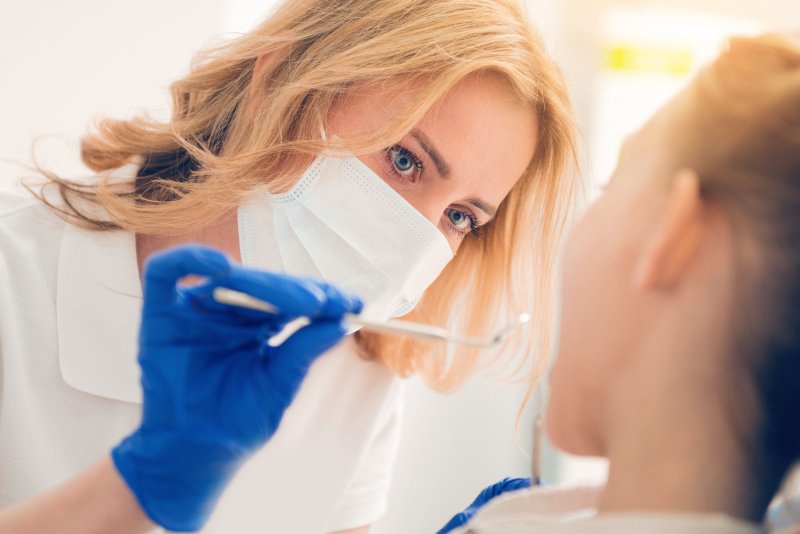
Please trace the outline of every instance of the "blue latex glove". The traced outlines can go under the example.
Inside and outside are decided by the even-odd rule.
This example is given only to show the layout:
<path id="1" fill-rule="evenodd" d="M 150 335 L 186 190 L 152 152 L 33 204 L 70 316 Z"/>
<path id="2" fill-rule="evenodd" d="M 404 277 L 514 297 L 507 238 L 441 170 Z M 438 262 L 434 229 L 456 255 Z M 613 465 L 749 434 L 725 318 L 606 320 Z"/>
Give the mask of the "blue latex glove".
<path id="1" fill-rule="evenodd" d="M 468 523 L 479 509 L 494 498 L 504 493 L 531 487 L 531 478 L 506 478 L 501 481 L 490 486 L 484 489 L 472 503 L 469 507 L 452 518 L 437 534 L 446 534 Z"/>
<path id="2" fill-rule="evenodd" d="M 188 245 L 152 257 L 146 267 L 139 355 L 143 393 L 143 413 L 140 427 L 111 451 L 114 464 L 146 513 L 156 523 L 172 531 L 192 531 L 201 528 L 211 513 L 221 493 L 244 460 L 272 437 L 314 359 L 337 343 L 345 333 L 341 320 L 344 313 L 361 311 L 361 302 L 323 283 L 251 270 L 231 264 L 223 255 L 211 249 Z M 274 304 L 282 312 L 278 315 L 228 306 L 214 302 L 210 293 L 217 285 L 239 290 Z M 303 315 L 312 321 L 276 348 L 265 342 L 290 321 Z M 207 277 L 201 285 L 190 288 L 178 286 L 179 279 L 191 274 Z"/>

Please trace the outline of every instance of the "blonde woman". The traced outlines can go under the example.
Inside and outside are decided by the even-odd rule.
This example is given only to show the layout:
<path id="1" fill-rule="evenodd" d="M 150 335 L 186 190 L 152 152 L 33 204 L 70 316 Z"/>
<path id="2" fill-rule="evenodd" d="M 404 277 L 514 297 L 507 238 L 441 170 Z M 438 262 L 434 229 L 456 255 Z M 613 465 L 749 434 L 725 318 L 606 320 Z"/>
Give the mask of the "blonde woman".
<path id="1" fill-rule="evenodd" d="M 458 533 L 467 534 L 647 532 L 651 533 L 756 534 L 773 527 L 782 532 L 797 532 L 798 524 L 765 525 L 766 509 L 800 456 L 800 223 L 800 39 L 794 35 L 732 40 L 727 51 L 626 143 L 608 189 L 576 226 L 564 253 L 560 346 L 550 382 L 547 432 L 558 447 L 572 454 L 608 457 L 611 466 L 605 488 L 523 490 L 492 502 Z M 778 513 L 769 516 L 789 520 L 789 516 Z"/>
<path id="2" fill-rule="evenodd" d="M 518 3 L 512 0 L 297 0 L 287 2 L 254 31 L 199 57 L 188 76 L 174 83 L 172 119 L 103 120 L 82 142 L 82 158 L 98 177 L 74 182 L 48 172 L 44 188 L 32 188 L 38 200 L 4 195 L 0 207 L 0 247 L 5 274 L 0 291 L 0 346 L 3 379 L 0 424 L 0 503 L 24 501 L 78 475 L 92 465 L 137 425 L 140 411 L 136 343 L 143 264 L 152 254 L 173 245 L 194 241 L 216 247 L 247 266 L 321 278 L 363 296 L 367 312 L 378 318 L 409 313 L 411 318 L 480 335 L 519 311 L 531 311 L 537 319 L 536 332 L 505 351 L 525 358 L 547 347 L 550 265 L 570 208 L 576 181 L 569 172 L 576 156 L 566 87 Z M 445 350 L 398 338 L 360 335 L 316 362 L 274 439 L 239 473 L 208 526 L 211 532 L 247 527 L 263 532 L 364 532 L 382 514 L 398 433 L 398 377 L 419 373 L 437 390 L 453 389 L 484 361 L 466 352 L 450 365 Z M 516 370 L 521 361 L 493 358 Z"/>

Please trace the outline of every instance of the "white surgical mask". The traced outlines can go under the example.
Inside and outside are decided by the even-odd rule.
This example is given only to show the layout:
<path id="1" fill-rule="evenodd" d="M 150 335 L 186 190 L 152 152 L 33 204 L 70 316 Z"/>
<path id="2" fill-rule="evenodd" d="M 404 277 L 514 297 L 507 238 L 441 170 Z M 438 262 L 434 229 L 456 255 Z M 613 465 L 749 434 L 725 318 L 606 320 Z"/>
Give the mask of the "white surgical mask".
<path id="1" fill-rule="evenodd" d="M 307 170 L 291 190 L 283 194 L 271 195 L 265 186 L 253 192 L 240 207 L 238 213 L 240 246 L 243 264 L 250 267 L 318 278 L 359 295 L 365 302 L 364 314 L 377 320 L 410 312 L 425 290 L 438 276 L 453 256 L 449 243 L 438 229 L 361 161 L 356 157 L 334 157 L 320 156 Z"/>

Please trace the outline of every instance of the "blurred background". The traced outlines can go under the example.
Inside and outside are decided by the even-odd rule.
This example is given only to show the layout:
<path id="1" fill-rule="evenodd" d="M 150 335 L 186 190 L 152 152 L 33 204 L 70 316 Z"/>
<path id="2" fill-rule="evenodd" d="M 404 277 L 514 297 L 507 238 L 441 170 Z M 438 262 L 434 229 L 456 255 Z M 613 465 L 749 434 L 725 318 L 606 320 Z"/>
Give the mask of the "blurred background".
<path id="1" fill-rule="evenodd" d="M 32 142 L 38 139 L 41 162 L 64 175 L 85 173 L 77 157 L 79 138 L 96 115 L 126 116 L 143 108 L 156 115 L 168 113 L 167 86 L 186 71 L 194 51 L 228 34 L 246 31 L 272 10 L 277 0 L 138 0 L 134 2 L 95 0 L 32 0 L 27 2 L 0 0 L 0 178 L 9 180 L 23 172 L 15 162 L 30 162 Z M 568 78 L 583 135 L 585 172 L 592 185 L 601 186 L 612 172 L 621 141 L 677 90 L 704 63 L 713 58 L 728 36 L 796 28 L 800 25 L 800 2 L 793 0 L 528 0 L 529 11 Z M 372 529 L 375 534 L 433 532 L 468 504 L 483 487 L 509 475 L 529 475 L 534 410 L 528 405 L 516 428 L 516 416 L 526 389 L 478 377 L 452 396 L 435 395 L 413 378 L 405 383 L 404 431 L 387 516 Z M 569 458 L 545 447 L 544 474 L 548 482 L 601 480 L 605 471 L 603 461 Z"/>

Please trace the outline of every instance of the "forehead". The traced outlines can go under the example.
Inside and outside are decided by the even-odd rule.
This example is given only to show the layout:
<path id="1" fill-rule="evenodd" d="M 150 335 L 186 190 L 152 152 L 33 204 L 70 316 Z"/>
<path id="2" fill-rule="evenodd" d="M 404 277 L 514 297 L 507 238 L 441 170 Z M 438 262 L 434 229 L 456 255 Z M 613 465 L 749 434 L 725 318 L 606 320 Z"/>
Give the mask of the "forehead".
<path id="1" fill-rule="evenodd" d="M 538 121 L 532 106 L 522 102 L 512 89 L 510 83 L 500 74 L 485 72 L 471 75 L 460 81 L 426 112 L 420 122 L 413 128 L 422 132 L 431 142 L 447 163 L 452 181 L 469 194 L 479 194 L 493 204 L 498 205 L 528 166 L 534 155 L 537 141 Z M 394 86 L 383 84 L 373 84 L 353 89 L 332 110 L 329 124 L 341 137 L 350 138 L 374 135 L 409 112 L 419 93 L 419 87 L 411 84 L 398 84 Z"/>
<path id="2" fill-rule="evenodd" d="M 531 161 L 536 147 L 538 123 L 532 107 L 520 101 L 506 80 L 499 75 L 488 73 L 481 73 L 467 78 L 458 84 L 426 114 L 419 126 L 432 138 L 450 161 L 454 175 L 469 179 L 486 179 L 503 176 L 519 177 Z"/>
<path id="3" fill-rule="evenodd" d="M 418 126 L 435 144 L 450 168 L 449 191 L 456 196 L 478 198 L 483 202 L 493 206 L 499 206 L 529 166 L 536 150 L 538 122 L 533 109 L 519 100 L 506 80 L 497 75 L 484 74 L 467 78 L 453 88 L 423 117 Z"/>

